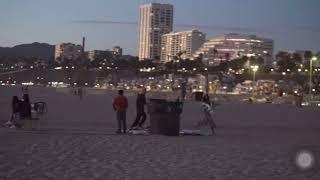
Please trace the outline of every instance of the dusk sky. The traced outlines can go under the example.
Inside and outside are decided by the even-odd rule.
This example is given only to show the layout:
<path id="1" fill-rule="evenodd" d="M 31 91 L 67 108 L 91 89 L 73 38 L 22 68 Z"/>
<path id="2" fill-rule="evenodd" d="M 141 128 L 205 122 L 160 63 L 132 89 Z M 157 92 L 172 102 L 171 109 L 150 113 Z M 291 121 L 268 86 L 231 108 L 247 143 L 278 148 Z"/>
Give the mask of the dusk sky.
<path id="1" fill-rule="evenodd" d="M 280 50 L 309 49 L 316 51 L 320 51 L 320 0 L 164 0 L 160 1 L 134 0 L 0 0 L 0 46 L 12 46 L 23 43 L 42 42 L 53 44 L 64 42 L 81 43 L 81 37 L 84 35 L 87 39 L 87 45 L 86 49 L 109 49 L 116 45 L 123 47 L 125 54 L 129 54 L 136 55 L 138 34 L 136 25 L 107 24 L 93 24 L 76 23 L 73 21 L 84 20 L 113 21 L 138 22 L 139 5 L 150 2 L 170 3 L 174 5 L 174 24 L 195 24 L 209 27 L 200 30 L 206 33 L 208 38 L 223 34 L 233 32 L 252 34 L 274 39 L 276 51 Z M 189 30 L 186 28 L 175 28 L 175 30 Z"/>

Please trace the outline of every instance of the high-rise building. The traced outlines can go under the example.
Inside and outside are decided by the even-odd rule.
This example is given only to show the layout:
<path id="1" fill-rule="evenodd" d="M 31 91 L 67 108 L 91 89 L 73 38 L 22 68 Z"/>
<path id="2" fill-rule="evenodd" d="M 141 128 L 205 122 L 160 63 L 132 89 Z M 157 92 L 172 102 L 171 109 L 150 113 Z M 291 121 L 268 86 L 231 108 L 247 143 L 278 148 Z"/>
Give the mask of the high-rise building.
<path id="1" fill-rule="evenodd" d="M 70 43 L 63 43 L 55 46 L 55 61 L 62 62 L 66 59 L 71 60 L 75 60 L 82 57 L 83 51 L 83 47 L 81 45 L 77 45 Z"/>
<path id="2" fill-rule="evenodd" d="M 238 57 L 246 56 L 250 57 L 251 56 L 261 57 L 265 59 L 265 64 L 271 64 L 273 53 L 273 40 L 265 38 L 258 37 L 255 35 L 250 35 L 238 34 L 230 33 L 232 34 L 227 34 L 219 37 L 213 38 L 207 41 L 194 53 L 194 57 L 200 56 L 198 54 L 203 54 L 203 59 L 209 63 L 209 65 L 213 65 L 218 64 L 222 61 L 234 59 Z"/>
<path id="3" fill-rule="evenodd" d="M 174 32 L 162 35 L 161 52 L 161 61 L 163 62 L 167 62 L 173 60 L 174 56 L 178 55 L 177 54 L 183 52 L 182 57 L 183 59 L 190 58 L 192 57 L 193 53 L 201 47 L 205 41 L 205 34 L 197 30 L 192 30 L 190 31 Z"/>
<path id="4" fill-rule="evenodd" d="M 161 36 L 172 31 L 173 27 L 173 5 L 167 4 L 152 3 L 150 4 L 140 5 L 139 29 L 139 33 L 138 56 L 141 61 L 142 60 L 147 59 L 160 60 L 161 52 Z"/>

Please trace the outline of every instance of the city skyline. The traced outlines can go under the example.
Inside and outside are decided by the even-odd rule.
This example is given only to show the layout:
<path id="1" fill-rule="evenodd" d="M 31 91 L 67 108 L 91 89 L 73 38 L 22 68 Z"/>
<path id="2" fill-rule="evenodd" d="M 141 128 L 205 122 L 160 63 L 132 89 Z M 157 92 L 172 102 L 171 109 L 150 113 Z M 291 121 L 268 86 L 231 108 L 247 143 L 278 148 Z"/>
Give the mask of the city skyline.
<path id="1" fill-rule="evenodd" d="M 279 2 L 275 0 L 258 2 L 251 0 L 244 2 L 240 2 L 229 0 L 221 2 L 208 0 L 201 1 L 201 3 L 194 4 L 192 0 L 180 1 L 153 1 L 145 0 L 124 2 L 111 0 L 106 2 L 96 1 L 72 1 L 64 2 L 64 6 L 60 6 L 62 1 L 41 1 L 31 0 L 22 2 L 14 0 L 8 1 L 0 2 L 0 12 L 2 27 L 0 31 L 0 46 L 4 47 L 17 45 L 22 43 L 43 42 L 54 44 L 66 42 L 81 44 L 81 36 L 87 36 L 87 50 L 98 49 L 108 49 L 117 45 L 123 47 L 125 54 L 137 55 L 138 33 L 138 27 L 134 23 L 138 22 L 139 14 L 139 6 L 143 4 L 152 2 L 165 3 L 171 3 L 174 7 L 174 24 L 191 25 L 199 25 L 202 32 L 206 33 L 208 38 L 233 32 L 234 33 L 256 34 L 256 35 L 274 39 L 275 45 L 275 51 L 281 50 L 310 49 L 314 51 L 320 51 L 320 26 L 317 20 L 317 8 L 320 2 L 313 0 L 309 0 L 305 2 L 297 0 L 286 0 Z M 192 26 L 174 26 L 174 31 L 187 30 L 191 30 Z M 127 24 L 112 24 L 102 23 L 99 21 L 127 22 Z M 94 20 L 98 23 L 74 23 L 83 20 Z"/>

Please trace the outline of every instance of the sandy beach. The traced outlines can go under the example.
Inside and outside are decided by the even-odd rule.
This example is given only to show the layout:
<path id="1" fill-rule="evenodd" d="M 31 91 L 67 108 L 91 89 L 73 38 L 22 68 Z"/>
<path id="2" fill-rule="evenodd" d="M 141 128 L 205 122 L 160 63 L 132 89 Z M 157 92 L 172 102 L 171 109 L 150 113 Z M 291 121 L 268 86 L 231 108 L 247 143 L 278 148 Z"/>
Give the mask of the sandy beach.
<path id="1" fill-rule="evenodd" d="M 0 179 L 138 179 L 207 179 L 228 180 L 257 179 L 261 180 L 278 179 L 320 179 L 320 120 L 320 107 L 306 107 L 300 108 L 285 104 L 249 104 L 238 101 L 222 101 L 215 111 L 214 118 L 218 127 L 216 136 L 187 136 L 171 137 L 156 135 L 141 136 L 127 135 L 115 135 L 116 125 L 115 114 L 111 106 L 112 99 L 116 93 L 111 91 L 88 91 L 85 97 L 81 100 L 67 89 L 41 88 L 31 87 L 30 92 L 31 101 L 45 101 L 48 105 L 48 119 L 40 121 L 40 128 L 34 131 L 0 128 Z M 21 89 L 17 87 L 0 87 L 0 122 L 5 122 L 10 116 L 10 102 L 13 95 L 21 95 Z M 181 129 L 194 129 L 194 123 L 199 119 L 200 107 L 196 102 L 187 101 L 184 106 L 184 110 L 181 116 Z M 301 170 L 296 166 L 294 160 L 298 151 L 307 150 L 312 152 L 315 158 L 315 165 L 309 170 Z M 129 106 L 126 124 L 131 125 L 135 115 L 135 93 L 128 93 Z M 201 129 L 205 132 L 210 130 L 206 128 Z"/>

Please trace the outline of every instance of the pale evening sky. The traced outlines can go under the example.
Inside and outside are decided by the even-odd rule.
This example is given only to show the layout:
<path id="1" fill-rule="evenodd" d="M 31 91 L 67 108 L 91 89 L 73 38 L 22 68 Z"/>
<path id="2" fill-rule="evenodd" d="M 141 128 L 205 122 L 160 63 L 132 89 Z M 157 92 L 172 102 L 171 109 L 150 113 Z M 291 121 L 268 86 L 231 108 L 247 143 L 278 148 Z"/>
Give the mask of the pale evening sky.
<path id="1" fill-rule="evenodd" d="M 51 44 L 55 44 L 63 42 L 71 42 L 80 44 L 82 35 L 87 36 L 87 49 L 106 49 L 111 48 L 116 45 L 123 47 L 125 54 L 129 54 L 136 55 L 137 43 L 137 25 L 105 24 L 87 24 L 75 23 L 72 21 L 83 20 L 95 20 L 137 22 L 139 5 L 150 2 L 170 3 L 174 5 L 174 24 L 195 24 L 205 26 L 210 26 L 210 28 L 199 29 L 206 33 L 208 37 L 234 32 L 250 33 L 274 39 L 275 41 L 275 50 L 310 49 L 316 51 L 320 51 L 320 27 L 319 14 L 320 0 L 155 0 L 151 1 L 147 0 L 0 0 L 0 46 L 12 46 L 23 43 L 44 42 Z M 186 28 L 174 28 L 177 30 L 189 30 Z"/>

